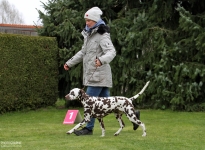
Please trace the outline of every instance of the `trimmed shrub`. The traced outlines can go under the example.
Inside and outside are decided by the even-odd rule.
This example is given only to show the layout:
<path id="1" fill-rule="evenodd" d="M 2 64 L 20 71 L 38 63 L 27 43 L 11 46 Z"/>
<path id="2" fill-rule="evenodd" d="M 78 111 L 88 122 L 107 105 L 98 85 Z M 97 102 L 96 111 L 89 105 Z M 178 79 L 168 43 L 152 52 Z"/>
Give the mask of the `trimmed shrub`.
<path id="1" fill-rule="evenodd" d="M 12 111 L 26 109 L 34 109 L 50 105 L 54 105 L 57 99 L 58 95 L 58 61 L 57 59 L 58 55 L 58 51 L 57 44 L 55 38 L 47 37 L 36 37 L 20 35 L 8 34 L 0 34 L 0 57 L 1 61 L 0 66 L 0 113 L 3 113 L 8 111 Z"/>

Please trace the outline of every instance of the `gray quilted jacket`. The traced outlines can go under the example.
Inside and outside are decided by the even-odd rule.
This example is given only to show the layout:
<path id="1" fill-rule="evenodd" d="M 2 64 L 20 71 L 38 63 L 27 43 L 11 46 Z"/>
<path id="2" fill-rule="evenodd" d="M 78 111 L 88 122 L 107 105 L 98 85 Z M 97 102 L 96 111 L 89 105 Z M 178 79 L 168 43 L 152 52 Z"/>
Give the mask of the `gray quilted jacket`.
<path id="1" fill-rule="evenodd" d="M 112 77 L 111 68 L 109 64 L 113 59 L 116 55 L 116 52 L 110 37 L 110 34 L 106 32 L 104 33 L 99 33 L 98 27 L 94 29 L 93 29 L 90 35 L 89 36 L 87 32 L 83 31 L 81 33 L 84 37 L 84 43 L 81 50 L 77 53 L 70 59 L 65 63 L 70 67 L 72 67 L 77 64 L 83 61 L 83 84 L 86 86 L 110 87 L 112 87 Z M 95 63 L 95 61 L 96 57 L 100 60 L 102 65 L 96 68 Z"/>

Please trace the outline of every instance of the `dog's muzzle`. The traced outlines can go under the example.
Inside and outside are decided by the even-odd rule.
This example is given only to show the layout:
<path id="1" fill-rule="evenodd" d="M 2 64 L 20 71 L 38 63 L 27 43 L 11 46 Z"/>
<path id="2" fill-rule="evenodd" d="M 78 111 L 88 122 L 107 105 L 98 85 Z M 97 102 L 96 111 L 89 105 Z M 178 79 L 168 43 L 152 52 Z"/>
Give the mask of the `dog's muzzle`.
<path id="1" fill-rule="evenodd" d="M 70 100 L 70 97 L 68 93 L 65 97 L 66 100 Z"/>

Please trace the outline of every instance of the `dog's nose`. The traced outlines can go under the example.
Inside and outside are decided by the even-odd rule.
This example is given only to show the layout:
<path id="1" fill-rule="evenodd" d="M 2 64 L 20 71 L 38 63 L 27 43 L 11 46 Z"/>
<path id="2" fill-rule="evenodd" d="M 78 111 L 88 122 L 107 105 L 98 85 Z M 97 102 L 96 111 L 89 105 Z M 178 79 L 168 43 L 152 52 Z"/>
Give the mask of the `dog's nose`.
<path id="1" fill-rule="evenodd" d="M 65 97 L 66 100 L 70 100 L 70 97 L 68 93 Z"/>

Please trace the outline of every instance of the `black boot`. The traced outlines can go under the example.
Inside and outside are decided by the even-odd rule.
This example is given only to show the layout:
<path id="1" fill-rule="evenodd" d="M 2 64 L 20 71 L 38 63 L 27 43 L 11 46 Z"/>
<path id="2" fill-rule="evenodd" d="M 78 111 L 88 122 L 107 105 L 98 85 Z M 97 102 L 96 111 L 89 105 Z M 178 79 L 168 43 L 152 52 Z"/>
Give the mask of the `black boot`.
<path id="1" fill-rule="evenodd" d="M 139 121 L 140 119 L 140 111 L 138 109 L 135 113 L 136 116 Z M 134 123 L 133 124 L 133 130 L 138 130 L 136 129 L 140 126 Z"/>
<path id="2" fill-rule="evenodd" d="M 92 135 L 93 133 L 93 131 L 88 129 L 85 127 L 84 128 L 80 130 L 76 130 L 75 129 L 74 134 L 78 136 L 85 135 Z"/>

